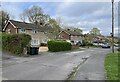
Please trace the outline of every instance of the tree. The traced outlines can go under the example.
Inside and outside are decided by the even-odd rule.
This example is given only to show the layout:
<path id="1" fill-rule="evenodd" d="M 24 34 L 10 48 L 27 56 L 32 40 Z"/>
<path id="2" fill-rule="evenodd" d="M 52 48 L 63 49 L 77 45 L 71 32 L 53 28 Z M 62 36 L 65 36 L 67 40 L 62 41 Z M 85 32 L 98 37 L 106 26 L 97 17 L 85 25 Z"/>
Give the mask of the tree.
<path id="1" fill-rule="evenodd" d="M 83 31 L 81 29 L 77 28 L 73 28 L 73 30 L 81 34 L 82 34 Z"/>
<path id="2" fill-rule="evenodd" d="M 66 29 L 64 30 L 71 29 L 69 30 L 74 31 L 78 33 L 82 34 L 83 31 L 79 28 L 71 27 L 67 27 L 63 29 Z"/>
<path id="3" fill-rule="evenodd" d="M 62 18 L 60 17 L 56 17 L 56 21 L 59 25 L 60 27 L 64 27 Z"/>
<path id="4" fill-rule="evenodd" d="M 92 28 L 92 31 L 91 29 L 90 34 L 97 35 L 101 35 L 100 32 L 101 31 L 97 28 Z"/>
<path id="5" fill-rule="evenodd" d="M 8 18 L 10 18 L 8 13 L 4 11 L 0 11 L 0 25 L 1 29 L 0 27 L 1 30 L 4 28 L 5 24 L 6 21 L 10 19 Z"/>
<path id="6" fill-rule="evenodd" d="M 22 15 L 21 13 L 20 16 L 19 16 L 22 21 L 25 22 L 27 18 L 26 18 L 25 14 L 26 15 L 23 11 Z"/>
<path id="7" fill-rule="evenodd" d="M 55 38 L 56 36 L 59 32 L 61 28 L 59 24 L 57 23 L 55 19 L 50 18 L 50 16 L 46 14 L 43 14 L 43 11 L 41 7 L 37 6 L 33 6 L 32 8 L 28 9 L 25 10 L 20 16 L 23 21 L 25 21 L 27 18 L 29 21 L 29 22 L 41 25 L 44 27 L 51 27 L 52 31 L 52 36 L 53 34 Z"/>
<path id="8" fill-rule="evenodd" d="M 42 18 L 43 14 L 43 11 L 41 7 L 34 5 L 32 8 L 24 10 L 24 12 L 20 15 L 22 16 L 20 16 L 23 20 L 27 17 L 30 22 L 34 23 L 38 22 L 38 20 Z"/>
<path id="9" fill-rule="evenodd" d="M 24 23 L 27 18 L 29 21 L 29 22 L 37 24 L 42 24 L 44 26 L 49 22 L 50 18 L 50 16 L 46 14 L 43 14 L 43 9 L 41 7 L 34 5 L 32 8 L 24 10 L 24 11 L 21 15 L 20 13 L 20 18 Z"/>
<path id="10" fill-rule="evenodd" d="M 52 31 L 52 33 L 54 36 L 55 39 L 56 37 L 56 35 L 60 32 L 61 28 L 58 23 L 57 23 L 55 19 L 50 19 L 48 23 L 46 25 L 47 27 L 51 27 Z"/>

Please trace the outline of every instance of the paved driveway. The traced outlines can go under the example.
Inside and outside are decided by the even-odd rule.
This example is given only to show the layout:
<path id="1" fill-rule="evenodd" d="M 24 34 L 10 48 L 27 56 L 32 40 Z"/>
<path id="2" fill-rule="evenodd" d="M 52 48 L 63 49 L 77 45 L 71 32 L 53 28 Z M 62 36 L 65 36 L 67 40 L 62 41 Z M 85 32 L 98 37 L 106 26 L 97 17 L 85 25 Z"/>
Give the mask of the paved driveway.
<path id="1" fill-rule="evenodd" d="M 43 55 L 40 55 L 32 57 L 25 58 L 19 59 L 21 58 L 16 59 L 16 58 L 5 60 L 3 60 L 3 78 L 10 80 L 65 80 L 67 79 L 69 74 L 73 71 L 74 68 L 78 66 L 78 64 L 82 63 L 85 60 L 82 58 L 88 58 L 88 60 L 93 57 L 94 54 L 94 57 L 97 53 L 102 56 L 102 53 L 104 56 L 104 53 L 108 53 L 110 51 L 107 49 L 99 49 L 95 48 L 97 49 L 88 49 L 80 51 L 71 52 L 65 53 L 59 52 L 61 53 L 47 53 Z M 97 67 L 95 67 L 94 71 L 96 71 L 96 69 L 100 69 Z M 94 62 L 96 61 L 89 61 L 94 64 L 95 64 Z M 95 57 L 98 59 L 101 57 Z M 15 59 L 19 61 L 16 62 Z M 99 60 L 95 62 L 100 62 Z M 100 68 L 102 69 L 104 69 L 105 68 Z M 20 61 L 21 61 L 22 62 L 18 62 Z M 101 55 L 100 53 L 101 51 Z M 84 63 L 83 64 L 84 66 Z"/>

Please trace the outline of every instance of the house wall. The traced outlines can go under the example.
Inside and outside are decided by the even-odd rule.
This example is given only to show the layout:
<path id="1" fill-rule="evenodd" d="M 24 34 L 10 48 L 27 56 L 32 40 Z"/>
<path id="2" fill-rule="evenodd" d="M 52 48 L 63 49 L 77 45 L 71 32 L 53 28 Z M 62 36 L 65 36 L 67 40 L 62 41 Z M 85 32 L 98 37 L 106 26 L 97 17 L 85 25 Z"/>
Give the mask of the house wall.
<path id="1" fill-rule="evenodd" d="M 35 45 L 40 46 L 40 43 L 47 43 L 48 38 L 46 34 L 44 34 L 44 32 L 37 31 L 39 32 L 35 34 L 31 31 L 33 30 L 29 30 L 27 29 L 25 33 L 31 36 L 32 39 L 31 44 L 31 45 Z M 19 29 L 18 32 L 21 33 L 21 30 L 20 32 L 21 29 Z"/>
<path id="2" fill-rule="evenodd" d="M 8 25 L 6 27 L 5 32 L 8 33 L 9 28 L 10 30 L 11 35 L 12 34 L 16 34 L 17 33 L 17 29 L 13 27 L 14 26 L 10 23 L 8 23 Z"/>
<path id="3" fill-rule="evenodd" d="M 70 40 L 70 38 L 69 34 L 65 33 L 67 32 L 62 31 L 58 36 L 58 39 Z"/>
<path id="4" fill-rule="evenodd" d="M 37 33 L 33 33 L 33 31 L 29 29 L 30 30 L 26 29 L 25 28 L 25 32 L 22 32 L 20 28 L 14 28 L 14 26 L 9 22 L 7 26 L 6 27 L 5 31 L 6 33 L 15 34 L 20 33 L 18 34 L 23 33 L 30 35 L 32 39 L 31 41 L 31 45 L 35 46 L 33 45 L 38 46 L 40 46 L 40 43 L 47 43 L 48 38 L 46 34 L 44 34 L 44 32 L 37 31 L 39 32 Z M 8 32 L 8 30 L 9 30 L 9 31 Z"/>
<path id="5" fill-rule="evenodd" d="M 71 34 L 71 40 L 76 41 L 82 41 L 83 39 L 83 37 L 81 36 L 72 36 Z"/>

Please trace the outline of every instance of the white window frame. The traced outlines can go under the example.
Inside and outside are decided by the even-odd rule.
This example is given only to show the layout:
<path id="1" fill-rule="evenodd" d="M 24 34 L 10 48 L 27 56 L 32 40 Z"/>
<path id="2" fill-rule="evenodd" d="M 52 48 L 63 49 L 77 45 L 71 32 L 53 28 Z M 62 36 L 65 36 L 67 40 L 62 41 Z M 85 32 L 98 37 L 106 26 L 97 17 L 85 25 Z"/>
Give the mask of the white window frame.
<path id="1" fill-rule="evenodd" d="M 33 34 L 37 34 L 38 32 L 38 30 L 32 30 L 32 31 Z"/>
<path id="2" fill-rule="evenodd" d="M 42 39 L 43 44 L 44 43 L 47 43 L 48 39 L 46 38 Z"/>
<path id="3" fill-rule="evenodd" d="M 44 32 L 40 32 L 40 34 L 46 34 Z"/>
<path id="4" fill-rule="evenodd" d="M 39 45 L 39 43 L 40 43 L 38 38 L 32 38 L 32 40 L 31 44 L 34 45 Z"/>
<path id="5" fill-rule="evenodd" d="M 26 29 L 22 29 L 24 28 L 20 29 L 21 34 L 22 33 L 26 33 Z"/>

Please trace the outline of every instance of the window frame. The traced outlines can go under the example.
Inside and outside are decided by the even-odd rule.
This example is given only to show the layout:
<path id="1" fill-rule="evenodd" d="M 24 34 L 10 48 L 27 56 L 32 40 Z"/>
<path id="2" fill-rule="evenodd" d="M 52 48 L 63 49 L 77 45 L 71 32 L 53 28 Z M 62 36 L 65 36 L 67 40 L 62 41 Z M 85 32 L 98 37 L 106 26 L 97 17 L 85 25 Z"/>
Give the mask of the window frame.
<path id="1" fill-rule="evenodd" d="M 20 31 L 22 33 L 26 33 L 26 29 L 21 28 Z"/>

